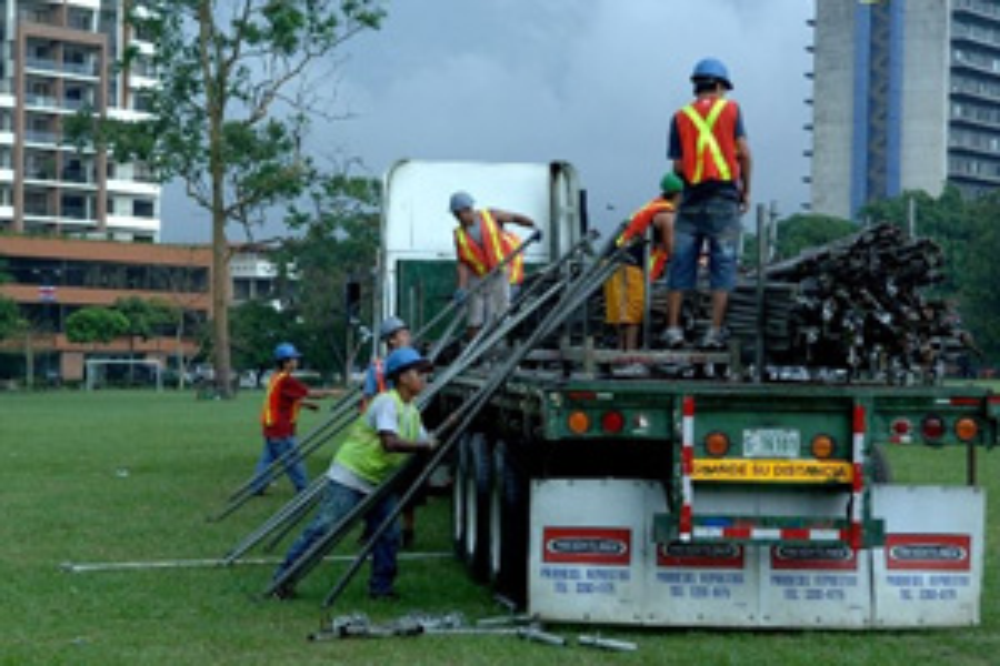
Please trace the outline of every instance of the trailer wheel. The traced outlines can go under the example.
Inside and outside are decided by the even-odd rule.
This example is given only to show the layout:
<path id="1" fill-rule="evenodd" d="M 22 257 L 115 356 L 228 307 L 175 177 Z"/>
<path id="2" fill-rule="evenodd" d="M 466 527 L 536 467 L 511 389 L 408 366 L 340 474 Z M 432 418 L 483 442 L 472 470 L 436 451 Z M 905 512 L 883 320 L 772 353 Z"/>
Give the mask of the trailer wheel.
<path id="1" fill-rule="evenodd" d="M 893 479 L 892 469 L 885 451 L 883 447 L 879 446 L 873 446 L 871 452 L 872 476 L 874 483 L 887 484 L 892 483 Z"/>
<path id="2" fill-rule="evenodd" d="M 464 453 L 465 474 L 463 510 L 465 520 L 464 533 L 464 549 L 463 556 L 468 570 L 473 579 L 482 582 L 487 580 L 489 561 L 490 509 L 490 493 L 492 478 L 491 461 L 488 442 L 481 433 L 474 433 L 465 442 Z"/>
<path id="3" fill-rule="evenodd" d="M 490 581 L 496 591 L 519 604 L 523 604 L 527 597 L 528 515 L 527 487 L 524 478 L 514 463 L 509 446 L 506 442 L 498 442 L 494 452 L 493 485 L 491 494 L 490 537 L 490 554 L 489 567 Z"/>

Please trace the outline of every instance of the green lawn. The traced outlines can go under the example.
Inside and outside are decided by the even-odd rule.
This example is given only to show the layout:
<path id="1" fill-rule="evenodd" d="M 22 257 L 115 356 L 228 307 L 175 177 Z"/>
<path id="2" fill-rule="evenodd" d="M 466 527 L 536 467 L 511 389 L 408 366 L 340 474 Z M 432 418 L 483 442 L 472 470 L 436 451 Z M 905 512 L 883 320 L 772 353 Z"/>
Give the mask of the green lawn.
<path id="1" fill-rule="evenodd" d="M 92 393 L 0 394 L 0 455 L 2 462 L 0 541 L 0 664 L 508 664 L 614 663 L 685 664 L 1000 664 L 1000 510 L 997 491 L 990 497 L 986 587 L 983 599 L 983 627 L 966 630 L 878 633 L 605 630 L 604 635 L 638 642 L 636 653 L 611 654 L 576 648 L 564 650 L 502 637 L 438 637 L 310 643 L 306 639 L 324 617 L 318 605 L 343 565 L 330 565 L 301 584 L 299 600 L 267 603 L 255 597 L 270 576 L 271 567 L 246 565 L 228 569 L 166 569 L 115 572 L 69 573 L 60 569 L 63 562 L 119 562 L 219 557 L 291 496 L 288 480 L 221 523 L 206 523 L 206 516 L 220 508 L 229 491 L 248 477 L 261 446 L 256 419 L 260 394 L 246 393 L 233 402 L 196 401 L 192 394 L 109 392 Z M 378 619 L 389 619 L 410 611 L 445 612 L 459 609 L 471 619 L 499 613 L 486 590 L 469 583 L 453 560 L 403 562 L 399 588 L 405 599 L 395 605 L 372 605 L 364 595 L 363 580 L 355 581 L 336 612 L 363 611 Z M 891 451 L 898 481 L 962 481 L 964 453 L 914 448 Z M 446 500 L 433 499 L 421 513 L 417 551 L 443 551 L 450 548 Z M 996 491 L 1000 453 L 982 454 L 981 483 Z M 327 465 L 327 452 L 311 460 L 314 475 Z M 553 627 L 565 636 L 576 636 L 578 627 Z M 319 416 L 306 413 L 306 431 Z"/>

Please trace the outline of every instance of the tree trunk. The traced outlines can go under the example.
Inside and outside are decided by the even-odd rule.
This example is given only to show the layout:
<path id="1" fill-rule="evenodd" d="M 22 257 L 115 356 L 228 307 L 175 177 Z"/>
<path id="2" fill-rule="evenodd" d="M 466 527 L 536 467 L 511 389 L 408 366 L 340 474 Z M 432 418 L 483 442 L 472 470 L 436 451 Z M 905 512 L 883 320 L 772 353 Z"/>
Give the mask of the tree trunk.
<path id="1" fill-rule="evenodd" d="M 228 269 L 228 243 L 226 235 L 225 166 L 223 162 L 223 127 L 227 89 L 223 65 L 217 57 L 213 60 L 212 54 L 218 55 L 212 12 L 212 2 L 203 0 L 199 3 L 200 45 L 203 62 L 203 72 L 206 78 L 206 100 L 209 146 L 209 167 L 211 183 L 212 244 L 213 248 L 212 263 L 213 349 L 216 391 L 218 396 L 227 399 L 232 397 L 230 378 L 231 366 L 228 307 L 229 274 Z"/>

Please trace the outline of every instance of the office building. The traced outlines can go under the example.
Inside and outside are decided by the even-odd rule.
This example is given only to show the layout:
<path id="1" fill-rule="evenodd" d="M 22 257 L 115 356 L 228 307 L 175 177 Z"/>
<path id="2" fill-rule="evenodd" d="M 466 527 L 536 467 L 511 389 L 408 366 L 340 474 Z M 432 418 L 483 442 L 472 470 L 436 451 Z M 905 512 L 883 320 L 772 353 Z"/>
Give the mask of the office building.
<path id="1" fill-rule="evenodd" d="M 1000 186 L 1000 0 L 816 0 L 814 52 L 813 133 L 811 187 L 811 211 L 852 219 L 868 201 L 897 196 L 906 190 L 923 190 L 938 196 L 946 183 L 952 183 L 968 196 L 976 196 Z"/>

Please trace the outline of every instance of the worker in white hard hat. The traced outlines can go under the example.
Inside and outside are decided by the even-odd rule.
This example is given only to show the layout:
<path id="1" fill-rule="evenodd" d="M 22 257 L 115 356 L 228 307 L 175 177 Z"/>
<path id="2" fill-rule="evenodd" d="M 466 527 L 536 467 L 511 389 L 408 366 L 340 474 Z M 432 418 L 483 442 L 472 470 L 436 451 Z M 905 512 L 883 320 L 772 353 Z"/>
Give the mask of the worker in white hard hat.
<path id="1" fill-rule="evenodd" d="M 540 232 L 532 219 L 524 215 L 491 208 L 474 209 L 474 199 L 467 192 L 456 192 L 451 196 L 449 208 L 460 224 L 455 230 L 455 240 L 457 259 L 457 288 L 455 294 L 456 300 L 463 301 L 480 282 L 521 244 L 519 238 L 505 229 L 505 225 L 512 224 L 535 230 L 536 240 L 540 239 Z M 467 316 L 467 335 L 471 339 L 483 325 L 496 319 L 506 311 L 510 301 L 511 285 L 519 285 L 523 278 L 523 254 L 519 254 L 507 266 L 503 279 L 498 279 L 491 285 L 477 290 L 469 302 Z"/>

